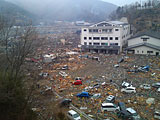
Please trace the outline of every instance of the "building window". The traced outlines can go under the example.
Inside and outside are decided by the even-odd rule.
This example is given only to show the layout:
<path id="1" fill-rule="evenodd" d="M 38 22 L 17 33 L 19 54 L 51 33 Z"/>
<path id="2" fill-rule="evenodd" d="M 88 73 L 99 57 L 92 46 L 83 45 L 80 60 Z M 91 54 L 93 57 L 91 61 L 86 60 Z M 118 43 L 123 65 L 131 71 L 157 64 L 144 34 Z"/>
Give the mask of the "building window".
<path id="1" fill-rule="evenodd" d="M 89 29 L 89 32 L 92 32 L 92 29 Z"/>
<path id="2" fill-rule="evenodd" d="M 99 37 L 93 37 L 93 40 L 99 40 L 101 38 Z"/>
<path id="3" fill-rule="evenodd" d="M 91 41 L 90 43 L 89 41 L 89 45 L 92 45 Z"/>
<path id="4" fill-rule="evenodd" d="M 142 53 L 144 52 L 143 50 Z"/>
<path id="5" fill-rule="evenodd" d="M 119 40 L 119 38 L 117 37 L 115 37 L 115 40 Z"/>
<path id="6" fill-rule="evenodd" d="M 102 29 L 102 32 L 107 32 L 109 30 L 107 29 Z"/>
<path id="7" fill-rule="evenodd" d="M 110 46 L 118 46 L 118 43 L 110 43 Z"/>
<path id="8" fill-rule="evenodd" d="M 118 43 L 115 43 L 116 46 L 118 46 Z"/>
<path id="9" fill-rule="evenodd" d="M 139 50 L 137 50 L 137 53 L 139 53 Z"/>
<path id="10" fill-rule="evenodd" d="M 105 46 L 103 45 L 108 46 L 108 43 L 101 43 L 101 45 L 102 45 Z"/>
<path id="11" fill-rule="evenodd" d="M 98 32 L 98 29 L 93 29 L 93 32 Z"/>
<path id="12" fill-rule="evenodd" d="M 147 51 L 148 54 L 153 53 L 153 51 Z"/>
<path id="13" fill-rule="evenodd" d="M 112 29 L 109 29 L 109 32 L 112 32 Z"/>
<path id="14" fill-rule="evenodd" d="M 87 42 L 84 42 L 84 45 L 87 45 Z"/>
<path id="15" fill-rule="evenodd" d="M 100 45 L 100 43 L 93 43 L 93 45 Z"/>
<path id="16" fill-rule="evenodd" d="M 87 40 L 87 37 L 84 37 L 84 40 Z"/>
<path id="17" fill-rule="evenodd" d="M 119 29 L 115 29 L 115 31 L 119 31 Z"/>
<path id="18" fill-rule="evenodd" d="M 92 40 L 92 37 L 89 37 L 89 40 Z"/>
<path id="19" fill-rule="evenodd" d="M 113 40 L 113 37 L 110 37 L 110 40 Z"/>
<path id="20" fill-rule="evenodd" d="M 108 40 L 108 37 L 101 37 L 101 40 Z"/>
<path id="21" fill-rule="evenodd" d="M 84 31 L 87 31 L 85 28 Z"/>
<path id="22" fill-rule="evenodd" d="M 147 39 L 149 38 L 143 38 L 143 41 L 146 42 L 147 42 Z"/>

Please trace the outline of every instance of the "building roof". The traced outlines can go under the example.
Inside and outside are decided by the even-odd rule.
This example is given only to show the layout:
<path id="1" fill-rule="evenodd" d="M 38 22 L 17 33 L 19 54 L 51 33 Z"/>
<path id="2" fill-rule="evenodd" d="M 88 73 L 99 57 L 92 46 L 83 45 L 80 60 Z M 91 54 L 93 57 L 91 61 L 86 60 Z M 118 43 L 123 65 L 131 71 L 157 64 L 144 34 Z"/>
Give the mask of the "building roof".
<path id="1" fill-rule="evenodd" d="M 104 21 L 100 22 L 90 26 L 91 27 L 100 27 L 113 26 L 118 26 L 123 25 L 121 26 L 126 25 L 127 25 L 129 24 L 124 22 L 118 21 Z"/>
<path id="2" fill-rule="evenodd" d="M 152 45 L 154 44 L 144 43 L 139 43 L 141 44 L 137 44 L 130 46 L 129 46 L 125 49 L 130 49 L 138 47 L 143 46 L 149 47 L 157 50 L 160 50 L 160 46 Z"/>
<path id="3" fill-rule="evenodd" d="M 136 34 L 127 40 L 130 40 L 134 38 L 135 38 L 146 35 L 152 37 L 156 38 L 160 40 L 160 33 L 159 32 L 151 31 L 147 31 L 143 32 L 140 32 Z"/>

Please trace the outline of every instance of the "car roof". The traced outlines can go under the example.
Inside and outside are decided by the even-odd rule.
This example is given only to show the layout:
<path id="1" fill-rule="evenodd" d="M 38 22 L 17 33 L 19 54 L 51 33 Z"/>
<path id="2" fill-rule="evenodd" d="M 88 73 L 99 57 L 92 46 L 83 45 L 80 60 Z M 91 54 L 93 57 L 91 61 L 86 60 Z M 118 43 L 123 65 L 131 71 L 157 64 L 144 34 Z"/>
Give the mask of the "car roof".
<path id="1" fill-rule="evenodd" d="M 135 87 L 126 87 L 126 89 L 129 88 L 135 89 Z"/>
<path id="2" fill-rule="evenodd" d="M 81 82 L 81 80 L 76 80 L 77 82 Z"/>
<path id="3" fill-rule="evenodd" d="M 116 96 L 110 95 L 105 99 L 111 99 L 115 97 Z"/>
<path id="4" fill-rule="evenodd" d="M 122 110 L 121 113 L 123 113 L 127 116 L 131 116 L 131 114 L 125 110 Z"/>
<path id="5" fill-rule="evenodd" d="M 131 108 L 127 108 L 126 110 L 130 113 L 133 114 L 137 112 L 135 110 Z"/>
<path id="6" fill-rule="evenodd" d="M 123 102 L 118 102 L 118 106 L 119 106 L 121 110 L 122 108 L 124 112 L 124 109 L 126 111 L 125 103 Z"/>
<path id="7" fill-rule="evenodd" d="M 160 85 L 159 81 L 158 83 L 154 83 L 157 85 Z"/>
<path id="8" fill-rule="evenodd" d="M 125 103 L 123 102 L 118 102 L 118 105 L 123 106 L 125 106 Z"/>
<path id="9" fill-rule="evenodd" d="M 75 114 L 77 114 L 77 112 L 73 110 L 69 110 L 68 113 Z"/>
<path id="10" fill-rule="evenodd" d="M 106 98 L 110 97 L 114 97 L 116 96 L 110 95 Z"/>
<path id="11" fill-rule="evenodd" d="M 88 94 L 89 93 L 84 91 L 80 93 Z"/>
<path id="12" fill-rule="evenodd" d="M 102 103 L 102 106 L 111 105 L 113 106 L 115 104 L 111 103 Z"/>
<path id="13" fill-rule="evenodd" d="M 72 99 L 64 98 L 63 101 L 67 101 L 65 100 L 69 101 L 68 100 L 70 101 Z"/>
<path id="14" fill-rule="evenodd" d="M 124 82 L 123 81 L 122 85 L 126 85 L 126 86 L 130 85 L 130 83 Z"/>

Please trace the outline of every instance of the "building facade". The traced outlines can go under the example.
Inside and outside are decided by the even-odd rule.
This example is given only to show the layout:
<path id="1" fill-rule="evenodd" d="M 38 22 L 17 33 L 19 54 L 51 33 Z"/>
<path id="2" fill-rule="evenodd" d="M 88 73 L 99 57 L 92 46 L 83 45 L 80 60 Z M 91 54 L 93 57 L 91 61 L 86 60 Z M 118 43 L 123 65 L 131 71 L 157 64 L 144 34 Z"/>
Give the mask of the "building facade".
<path id="1" fill-rule="evenodd" d="M 123 45 L 125 45 L 127 40 L 130 36 L 130 25 L 127 23 L 122 22 L 118 21 L 110 21 L 108 22 L 104 21 L 87 27 L 83 27 L 81 30 L 81 47 L 83 51 L 87 51 L 92 52 L 92 51 L 100 53 L 100 52 L 107 53 L 113 53 L 118 54 L 123 51 L 122 50 Z"/>
<path id="2" fill-rule="evenodd" d="M 128 40 L 128 44 L 127 51 L 130 53 L 145 55 L 160 55 L 160 34 L 158 32 L 154 32 L 148 31 L 149 32 L 145 32 L 139 33 L 135 35 L 129 39 Z"/>

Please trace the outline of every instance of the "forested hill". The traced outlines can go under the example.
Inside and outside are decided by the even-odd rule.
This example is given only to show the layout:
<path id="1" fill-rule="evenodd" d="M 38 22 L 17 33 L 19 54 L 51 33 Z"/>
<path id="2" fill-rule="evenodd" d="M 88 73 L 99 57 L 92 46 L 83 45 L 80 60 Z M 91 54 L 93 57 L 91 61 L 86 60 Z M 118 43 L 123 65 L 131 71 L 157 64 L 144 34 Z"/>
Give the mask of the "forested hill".
<path id="1" fill-rule="evenodd" d="M 3 16 L 5 19 L 10 21 L 11 19 L 13 23 L 14 20 L 14 23 L 18 25 L 23 24 L 30 21 L 34 22 L 36 19 L 35 15 L 34 15 L 31 13 L 16 5 L 12 3 L 2 0 L 0 0 L 0 16 Z"/>
<path id="2" fill-rule="evenodd" d="M 138 7 L 135 5 L 129 6 L 125 6 L 117 8 L 117 10 L 109 16 L 113 19 L 118 19 L 122 17 L 127 17 L 130 24 L 131 24 L 136 28 L 136 32 L 141 31 L 147 30 L 160 31 L 160 4 L 156 6 L 155 6 L 142 8 Z"/>
<path id="3" fill-rule="evenodd" d="M 43 1 L 39 0 L 6 0 L 16 4 L 17 5 L 39 16 L 40 16 L 41 19 L 55 21 L 53 20 L 68 21 L 77 21 L 81 20 L 94 22 L 101 21 L 108 19 L 108 15 L 113 11 L 117 9 L 117 6 L 113 4 L 99 0 L 47 0 Z"/>

